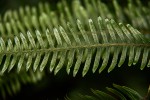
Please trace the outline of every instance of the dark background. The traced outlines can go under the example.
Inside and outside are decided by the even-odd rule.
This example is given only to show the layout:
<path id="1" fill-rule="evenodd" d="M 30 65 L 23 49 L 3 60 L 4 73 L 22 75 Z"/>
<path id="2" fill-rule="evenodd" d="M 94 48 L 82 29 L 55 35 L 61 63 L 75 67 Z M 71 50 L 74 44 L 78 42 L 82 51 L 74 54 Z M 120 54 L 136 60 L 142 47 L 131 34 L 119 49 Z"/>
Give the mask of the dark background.
<path id="1" fill-rule="evenodd" d="M 48 2 L 53 5 L 55 6 L 55 5 L 58 1 L 62 1 L 60 0 L 0 0 L 0 13 L 4 13 L 6 10 L 11 9 L 16 9 L 21 6 L 29 5 L 34 6 L 32 5 L 37 5 L 39 1 L 40 2 Z M 118 4 L 125 5 L 126 5 L 127 1 L 128 0 L 116 0 L 120 3 Z M 146 3 L 150 0 L 141 0 L 142 3 L 146 5 L 148 4 Z M 107 3 L 109 3 L 107 4 L 111 3 L 112 0 L 100 0 Z M 69 2 L 74 1 L 72 0 L 66 0 Z"/>
<path id="2" fill-rule="evenodd" d="M 107 74 L 107 70 L 106 70 L 100 74 L 99 75 L 97 71 L 94 75 L 90 70 L 87 75 L 83 78 L 81 76 L 81 70 L 78 74 L 76 78 L 72 77 L 72 74 L 68 75 L 66 73 L 63 69 L 57 74 L 59 75 L 54 76 L 53 73 L 46 72 L 46 77 L 37 83 L 35 84 L 31 84 L 23 85 L 21 91 L 13 97 L 9 96 L 7 98 L 11 100 L 17 100 L 15 99 L 26 100 L 34 99 L 37 100 L 54 100 L 58 99 L 60 100 L 64 99 L 64 97 L 68 96 L 72 97 L 76 97 L 76 94 L 80 92 L 81 93 L 89 93 L 90 89 L 90 88 L 104 90 L 105 92 L 105 87 L 112 87 L 112 84 L 115 83 L 121 85 L 125 85 L 129 87 L 133 87 L 133 89 L 137 90 L 142 95 L 146 95 L 147 90 L 150 82 L 149 74 L 150 70 L 146 67 L 142 72 L 139 68 L 138 64 L 135 66 L 129 66 L 131 67 L 125 66 L 126 64 L 127 66 L 127 61 L 126 61 L 123 67 L 114 69 L 112 72 L 108 73 Z M 6 10 L 11 9 L 17 9 L 21 6 L 29 5 L 34 6 L 32 5 L 36 6 L 39 2 L 46 2 L 51 3 L 55 8 L 55 4 L 61 0 L 0 0 L 0 14 L 4 14 Z M 126 5 L 126 1 L 124 0 L 119 0 L 120 5 Z M 148 0 L 142 0 L 143 4 L 145 4 L 146 6 Z M 111 0 L 105 0 L 106 3 L 110 3 Z"/>
<path id="3" fill-rule="evenodd" d="M 34 6 L 38 5 L 38 2 L 48 2 L 55 5 L 58 1 L 61 1 L 59 0 L 0 0 L 0 13 L 4 13 L 6 10 L 11 9 L 16 9 L 20 7 L 20 6 L 31 5 L 29 6 Z"/>

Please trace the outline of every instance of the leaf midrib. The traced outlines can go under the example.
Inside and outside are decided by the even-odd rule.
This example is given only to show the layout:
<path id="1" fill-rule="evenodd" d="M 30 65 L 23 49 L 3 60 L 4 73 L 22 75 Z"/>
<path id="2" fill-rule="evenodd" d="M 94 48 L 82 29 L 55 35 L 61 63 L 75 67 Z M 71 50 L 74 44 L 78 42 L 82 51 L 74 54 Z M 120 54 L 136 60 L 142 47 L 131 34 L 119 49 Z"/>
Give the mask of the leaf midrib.
<path id="1" fill-rule="evenodd" d="M 40 53 L 45 52 L 49 52 L 62 51 L 74 49 L 83 49 L 88 48 L 86 49 L 92 48 L 107 47 L 113 47 L 111 46 L 116 47 L 120 46 L 118 47 L 122 46 L 121 47 L 125 46 L 129 46 L 142 47 L 140 46 L 145 47 L 150 47 L 150 43 L 146 44 L 145 43 L 141 44 L 131 43 L 105 43 L 101 44 L 92 44 L 84 45 L 74 46 L 62 47 L 50 48 L 46 48 L 36 49 L 38 48 L 33 49 L 29 49 L 14 51 L 2 51 L 0 54 L 1 55 L 2 54 L 3 55 L 14 54 L 21 53 L 19 54 L 26 53 L 30 53 L 35 52 L 33 53 L 37 52 L 36 53 L 42 52 Z"/>

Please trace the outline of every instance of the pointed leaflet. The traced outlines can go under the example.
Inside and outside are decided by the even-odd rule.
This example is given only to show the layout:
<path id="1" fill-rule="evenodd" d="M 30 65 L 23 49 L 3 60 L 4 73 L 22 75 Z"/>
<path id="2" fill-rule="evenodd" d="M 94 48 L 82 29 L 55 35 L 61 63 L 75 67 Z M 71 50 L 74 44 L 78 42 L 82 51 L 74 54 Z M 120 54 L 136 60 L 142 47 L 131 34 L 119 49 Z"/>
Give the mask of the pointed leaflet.
<path id="1" fill-rule="evenodd" d="M 30 31 L 32 30 L 31 24 L 27 16 L 24 16 L 23 19 L 23 23 L 24 23 L 26 28 Z"/>
<path id="2" fill-rule="evenodd" d="M 33 71 L 35 72 L 40 62 L 41 57 L 42 53 L 37 53 L 35 61 L 34 60 Z"/>
<path id="3" fill-rule="evenodd" d="M 136 50 L 135 54 L 136 52 L 134 59 L 133 65 L 135 65 L 138 61 L 140 57 L 141 52 L 141 48 L 139 46 L 138 48 L 137 46 Z"/>
<path id="4" fill-rule="evenodd" d="M 107 19 L 105 19 L 106 24 L 107 28 L 112 40 L 114 41 L 112 42 L 118 42 L 115 35 L 114 30 L 109 20 Z"/>
<path id="5" fill-rule="evenodd" d="M 48 61 L 48 59 L 50 55 L 50 53 L 45 53 L 45 55 L 42 62 L 40 66 L 40 71 L 44 71 L 43 70 L 46 65 Z"/>
<path id="6" fill-rule="evenodd" d="M 37 29 L 35 32 L 38 40 L 41 47 L 41 48 L 45 48 L 46 47 L 41 35 L 39 31 Z"/>
<path id="7" fill-rule="evenodd" d="M 114 51 L 114 52 L 111 64 L 108 70 L 108 73 L 114 69 L 117 63 L 118 58 L 119 54 L 119 50 L 120 52 L 119 48 L 115 48 Z"/>
<path id="8" fill-rule="evenodd" d="M 6 50 L 6 46 L 4 41 L 2 37 L 0 39 L 0 44 L 1 48 L 0 46 L 0 52 L 4 52 Z M 1 53 L 0 56 L 0 63 L 1 65 L 2 61 L 4 54 Z"/>
<path id="9" fill-rule="evenodd" d="M 17 61 L 17 58 L 19 54 L 13 54 L 13 57 L 10 63 L 8 70 L 8 72 L 10 72 L 14 66 Z M 14 48 L 15 53 L 17 48 L 15 45 Z"/>
<path id="10" fill-rule="evenodd" d="M 35 40 L 34 39 L 30 32 L 28 30 L 27 35 L 30 43 L 33 48 L 36 48 Z"/>
<path id="11" fill-rule="evenodd" d="M 137 100 L 141 100 L 142 98 L 142 97 L 139 93 L 132 89 L 125 86 L 122 86 L 122 88 L 133 95 L 136 99 Z"/>
<path id="12" fill-rule="evenodd" d="M 21 69 L 22 65 L 24 61 L 25 54 L 21 54 L 20 57 L 19 62 L 18 60 L 17 72 L 19 73 Z"/>
<path id="13" fill-rule="evenodd" d="M 80 20 L 77 19 L 77 24 L 80 31 L 86 43 L 90 44 L 90 42 L 84 28 L 83 27 L 82 22 L 81 24 Z"/>
<path id="14" fill-rule="evenodd" d="M 46 24 L 46 19 L 48 21 L 47 17 L 49 17 L 44 13 L 43 12 L 39 18 L 40 25 L 42 29 L 42 31 L 45 31 L 46 30 L 46 26 L 45 28 Z"/>
<path id="15" fill-rule="evenodd" d="M 13 57 L 13 58 L 9 66 L 8 72 L 10 72 L 14 66 L 17 61 L 18 54 L 14 54 Z"/>
<path id="16" fill-rule="evenodd" d="M 1 74 L 3 74 L 7 69 L 10 62 L 11 53 L 10 55 L 9 53 L 6 57 L 6 58 L 5 62 L 1 71 Z M 11 40 L 9 38 L 8 43 L 7 50 L 8 52 L 12 50 L 13 49 L 13 45 Z"/>
<path id="17" fill-rule="evenodd" d="M 103 54 L 103 62 L 99 70 L 99 73 L 101 73 L 106 67 L 107 66 L 110 54 L 110 48 L 108 47 L 107 49 L 109 50 L 105 51 L 105 54 Z"/>
<path id="18" fill-rule="evenodd" d="M 95 95 L 101 100 L 116 100 L 114 97 L 104 92 L 97 90 L 92 90 L 92 91 L 94 94 Z"/>
<path id="19" fill-rule="evenodd" d="M 102 54 L 103 48 L 97 48 L 97 50 L 95 58 L 93 67 L 92 72 L 94 73 L 97 69 L 99 65 L 100 59 Z"/>
<path id="20" fill-rule="evenodd" d="M 70 71 L 70 70 L 72 66 L 75 54 L 75 50 L 70 50 L 68 54 L 68 63 L 66 69 L 66 70 L 69 75 Z"/>
<path id="21" fill-rule="evenodd" d="M 62 41 L 59 33 L 57 29 L 55 28 L 53 29 L 56 40 L 58 44 L 58 45 L 62 45 Z"/>
<path id="22" fill-rule="evenodd" d="M 11 35 L 12 29 L 12 28 L 9 22 L 6 22 L 6 26 L 7 34 L 10 35 Z"/>
<path id="23" fill-rule="evenodd" d="M 45 55 L 40 66 L 40 71 L 44 71 L 43 70 L 46 65 L 50 54 L 48 51 L 46 54 L 45 52 Z M 43 49 L 46 48 L 45 44 L 39 31 L 37 29 L 36 31 L 36 35 L 42 49 L 43 47 Z"/>
<path id="24" fill-rule="evenodd" d="M 125 90 L 123 87 L 124 86 L 118 86 L 120 85 L 113 84 L 114 87 L 123 93 L 127 96 L 132 100 L 137 100 L 130 92 Z"/>
<path id="25" fill-rule="evenodd" d="M 110 20 L 112 21 L 110 21 L 113 27 L 117 33 L 123 43 L 125 41 L 124 38 L 125 40 L 124 35 L 121 29 L 116 22 L 112 19 Z"/>
<path id="26" fill-rule="evenodd" d="M 148 48 L 144 48 L 144 52 L 143 53 L 141 65 L 140 69 L 143 70 L 147 63 L 148 58 L 149 54 L 149 49 Z"/>
<path id="27" fill-rule="evenodd" d="M 73 72 L 73 76 L 75 77 L 80 67 L 83 56 L 83 52 L 84 51 L 80 50 L 77 56 L 77 60 L 75 64 L 75 66 Z"/>
<path id="28" fill-rule="evenodd" d="M 58 54 L 57 50 L 56 52 L 53 52 L 53 54 L 50 65 L 50 72 L 52 72 L 55 66 Z"/>
<path id="29" fill-rule="evenodd" d="M 34 28 L 39 29 L 39 24 L 37 20 L 38 20 L 37 16 L 35 15 L 34 14 L 31 18 L 32 23 L 33 27 L 36 27 Z"/>
<path id="30" fill-rule="evenodd" d="M 17 26 L 15 23 L 14 18 L 13 20 L 12 18 L 10 23 L 14 33 L 15 34 L 17 35 L 18 31 Z"/>
<path id="31" fill-rule="evenodd" d="M 25 33 L 26 31 L 24 27 L 18 19 L 16 22 L 16 24 L 17 26 L 20 31 L 20 32 Z"/>
<path id="32" fill-rule="evenodd" d="M 71 45 L 71 42 L 67 34 L 64 29 L 60 26 L 59 27 L 60 32 L 68 45 Z"/>
<path id="33" fill-rule="evenodd" d="M 46 31 L 46 35 L 48 42 L 51 47 L 54 47 L 54 43 L 51 35 L 48 29 Z"/>
<path id="34" fill-rule="evenodd" d="M 101 17 L 97 17 L 99 18 L 96 20 L 98 20 L 98 24 L 99 30 L 101 34 L 103 39 L 103 43 L 108 43 L 108 39 L 106 33 L 104 32 L 105 26 L 103 21 Z"/>
<path id="35" fill-rule="evenodd" d="M 92 33 L 91 33 L 93 37 L 94 41 L 94 42 L 98 44 L 99 42 L 98 38 L 95 27 L 93 23 L 92 19 L 89 19 L 89 23 L 90 29 Z"/>
<path id="36" fill-rule="evenodd" d="M 88 50 L 88 55 L 86 59 L 84 67 L 82 73 L 83 78 L 88 71 L 89 70 L 92 57 L 92 50 Z"/>
<path id="37" fill-rule="evenodd" d="M 125 59 L 127 55 L 127 49 L 128 47 L 127 46 L 123 46 L 121 55 L 119 63 L 118 62 L 118 67 L 121 67 L 122 65 L 125 61 Z"/>
<path id="38" fill-rule="evenodd" d="M 33 54 L 30 55 L 29 53 L 28 59 L 26 65 L 26 71 L 28 71 L 32 63 L 32 58 Z"/>
<path id="39" fill-rule="evenodd" d="M 110 92 L 117 96 L 117 98 L 118 96 L 120 100 L 127 100 L 124 96 L 124 95 L 120 93 L 120 92 L 115 89 L 109 88 L 107 87 L 106 89 Z"/>
<path id="40" fill-rule="evenodd" d="M 24 47 L 24 49 L 28 49 L 28 45 L 27 40 L 21 32 L 20 35 L 20 36 L 22 43 Z"/>
<path id="41" fill-rule="evenodd" d="M 66 52 L 68 51 L 63 51 L 65 52 L 62 52 L 60 60 L 54 71 L 54 75 L 56 75 L 58 72 L 63 66 L 65 61 L 66 56 Z"/>
<path id="42" fill-rule="evenodd" d="M 129 53 L 129 57 L 128 66 L 131 66 L 134 60 L 134 51 L 135 47 L 134 46 L 130 46 Z"/>

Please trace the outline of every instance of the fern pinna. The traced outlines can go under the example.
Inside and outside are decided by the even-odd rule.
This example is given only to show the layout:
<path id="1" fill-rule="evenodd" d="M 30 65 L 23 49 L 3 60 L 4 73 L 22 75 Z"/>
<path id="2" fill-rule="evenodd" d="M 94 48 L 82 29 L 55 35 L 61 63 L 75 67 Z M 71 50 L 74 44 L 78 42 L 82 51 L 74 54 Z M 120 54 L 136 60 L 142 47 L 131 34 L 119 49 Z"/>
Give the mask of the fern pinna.
<path id="1" fill-rule="evenodd" d="M 93 73 L 98 69 L 100 74 L 106 67 L 111 54 L 113 56 L 110 67 L 108 68 L 108 72 L 112 71 L 115 67 L 118 61 L 119 68 L 124 62 L 128 57 L 128 66 L 135 65 L 142 56 L 140 69 L 144 69 L 145 66 L 149 67 L 150 65 L 149 52 L 150 42 L 148 38 L 147 38 L 137 30 L 132 27 L 132 26 L 128 24 L 125 26 L 121 23 L 117 24 L 114 20 L 104 19 L 98 16 L 97 23 L 94 23 L 90 18 L 88 22 L 90 27 L 87 29 L 84 28 L 81 21 L 77 19 L 77 25 L 78 29 L 73 27 L 67 22 L 68 30 L 66 30 L 61 26 L 52 30 L 47 29 L 44 34 L 37 30 L 35 31 L 36 35 L 34 38 L 28 30 L 27 34 L 23 34 L 21 33 L 19 37 L 15 36 L 13 40 L 9 39 L 6 43 L 2 38 L 0 39 L 1 49 L 0 47 L 1 53 L 1 63 L 3 58 L 5 61 L 1 70 L 2 75 L 6 70 L 11 71 L 15 67 L 19 73 L 22 67 L 26 67 L 26 70 L 28 70 L 32 64 L 35 72 L 39 66 L 40 71 L 44 71 L 43 70 L 48 63 L 49 65 L 49 70 L 55 74 L 61 69 L 66 66 L 66 70 L 69 75 L 70 69 L 73 68 L 73 76 L 77 76 L 76 75 L 80 67 L 81 63 L 84 63 L 83 71 L 82 72 L 82 76 L 86 75 L 90 67 L 91 66 Z M 92 57 L 95 59 L 93 65 L 90 66 Z M 99 64 L 100 60 L 104 61 L 100 64 Z M 42 55 L 45 57 L 41 60 Z M 57 60 L 59 62 L 56 64 Z M 6 56 L 5 60 L 4 55 Z M 101 66 L 98 68 L 99 65 Z"/>

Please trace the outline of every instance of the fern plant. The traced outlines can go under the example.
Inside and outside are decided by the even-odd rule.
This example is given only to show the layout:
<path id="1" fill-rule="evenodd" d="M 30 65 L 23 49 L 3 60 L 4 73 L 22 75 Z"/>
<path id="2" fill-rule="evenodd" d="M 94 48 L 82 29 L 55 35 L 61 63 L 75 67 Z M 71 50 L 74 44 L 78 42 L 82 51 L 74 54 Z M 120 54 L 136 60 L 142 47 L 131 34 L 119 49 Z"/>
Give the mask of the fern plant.
<path id="1" fill-rule="evenodd" d="M 146 67 L 150 67 L 150 38 L 149 40 L 150 35 L 146 32 L 149 31 L 149 27 L 150 22 L 148 21 L 150 16 L 149 6 L 145 7 L 139 0 L 136 1 L 136 5 L 130 0 L 129 1 L 127 7 L 121 8 L 116 0 L 113 0 L 113 7 L 114 11 L 111 11 L 109 7 L 104 3 L 98 0 L 94 1 L 86 0 L 83 1 L 85 5 L 84 7 L 80 1 L 76 0 L 72 2 L 72 8 L 68 5 L 65 0 L 58 3 L 56 10 L 51 10 L 49 3 L 39 3 L 38 8 L 26 6 L 25 8 L 20 7 L 18 12 L 17 10 L 12 11 L 8 11 L 1 17 L 0 28 L 0 36 L 1 34 L 0 43 L 0 65 L 1 63 L 0 71 L 1 77 L 6 77 L 8 73 L 7 72 L 15 74 L 17 70 L 18 73 L 32 70 L 36 71 L 40 70 L 40 73 L 44 72 L 44 69 L 48 70 L 56 75 L 61 69 L 65 68 L 67 73 L 71 74 L 75 77 L 80 69 L 82 70 L 82 74 L 83 78 L 90 70 L 94 73 L 98 72 L 100 73 L 108 67 L 108 73 L 117 67 L 121 67 L 125 60 L 129 61 L 128 62 L 127 66 L 136 65 L 137 63 L 141 63 L 139 68 L 142 70 Z M 130 23 L 126 25 L 121 23 Z M 120 19 L 117 21 L 112 19 Z M 133 28 L 130 24 L 134 26 Z"/>

